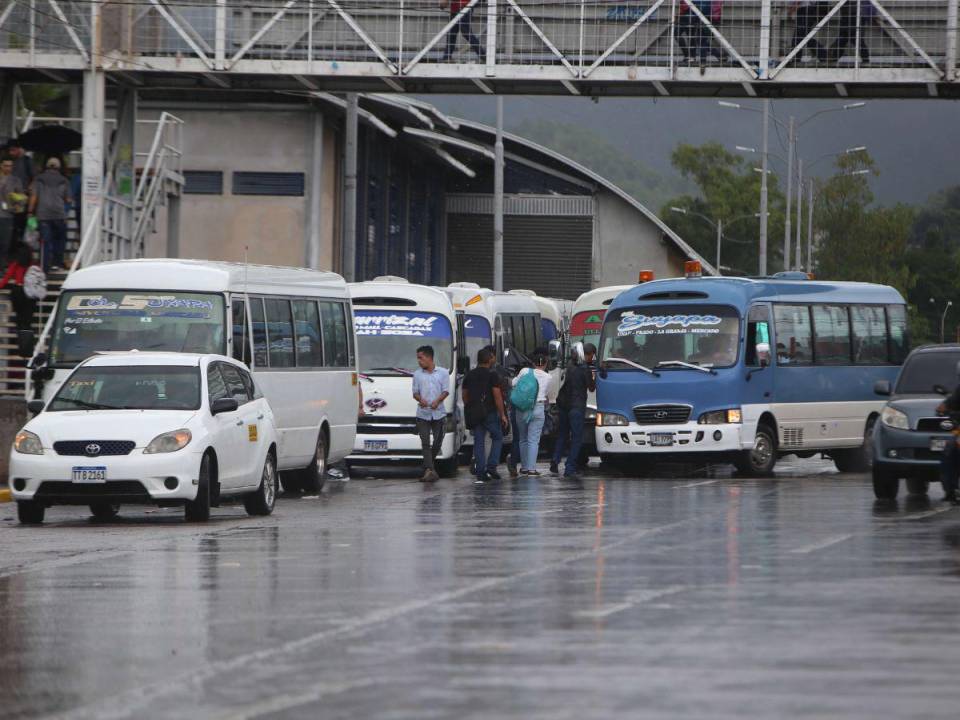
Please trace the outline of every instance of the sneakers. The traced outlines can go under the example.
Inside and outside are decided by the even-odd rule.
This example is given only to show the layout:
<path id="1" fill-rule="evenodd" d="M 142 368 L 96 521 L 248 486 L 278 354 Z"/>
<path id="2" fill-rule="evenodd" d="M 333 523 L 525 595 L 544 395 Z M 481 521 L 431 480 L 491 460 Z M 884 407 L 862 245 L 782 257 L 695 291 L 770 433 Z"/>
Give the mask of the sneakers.
<path id="1" fill-rule="evenodd" d="M 575 472 L 567 472 L 563 475 L 563 479 L 569 481 L 579 482 L 582 478 Z"/>
<path id="2" fill-rule="evenodd" d="M 419 482 L 434 482 L 440 479 L 435 470 L 428 469 L 421 478 Z"/>
<path id="3" fill-rule="evenodd" d="M 556 462 L 551 462 L 549 467 L 550 471 L 551 474 L 556 475 L 560 475 L 559 470 L 558 463 Z"/>
<path id="4" fill-rule="evenodd" d="M 494 480 L 498 481 L 502 479 L 498 472 L 494 469 L 488 469 L 486 473 L 486 478 L 490 480 Z"/>

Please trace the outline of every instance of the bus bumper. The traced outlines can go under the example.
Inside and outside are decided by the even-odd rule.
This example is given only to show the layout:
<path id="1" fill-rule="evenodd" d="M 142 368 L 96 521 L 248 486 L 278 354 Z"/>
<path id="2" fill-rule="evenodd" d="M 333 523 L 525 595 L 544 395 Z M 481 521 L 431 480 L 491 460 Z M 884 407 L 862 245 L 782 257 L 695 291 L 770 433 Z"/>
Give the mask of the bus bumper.
<path id="1" fill-rule="evenodd" d="M 650 454 L 673 455 L 689 453 L 735 453 L 753 448 L 755 431 L 743 424 L 722 424 L 704 425 L 693 422 L 678 425 L 644 426 L 634 423 L 624 426 L 608 426 L 596 427 L 595 436 L 597 449 L 600 454 Z"/>
<path id="2" fill-rule="evenodd" d="M 357 433 L 353 452 L 346 458 L 348 462 L 355 464 L 391 464 L 397 462 L 422 462 L 423 455 L 420 436 L 412 434 L 363 434 Z M 455 457 L 457 450 L 455 439 L 456 432 L 446 432 L 436 460 L 447 460 Z"/>

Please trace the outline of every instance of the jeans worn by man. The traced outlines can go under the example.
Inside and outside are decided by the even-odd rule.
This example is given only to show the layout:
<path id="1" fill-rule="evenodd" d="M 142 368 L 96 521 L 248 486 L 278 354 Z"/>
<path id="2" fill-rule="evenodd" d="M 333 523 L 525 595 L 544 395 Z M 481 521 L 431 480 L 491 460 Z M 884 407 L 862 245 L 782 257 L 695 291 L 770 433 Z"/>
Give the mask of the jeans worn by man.
<path id="1" fill-rule="evenodd" d="M 958 436 L 953 436 L 949 437 L 944 450 L 940 465 L 940 472 L 941 482 L 945 497 L 949 501 L 957 502 L 958 480 L 958 471 L 960 471 L 960 450 L 957 446 Z"/>
<path id="2" fill-rule="evenodd" d="M 499 462 L 503 444 L 503 432 L 501 423 L 497 413 L 493 412 L 488 414 L 482 424 L 472 429 L 474 440 L 474 451 L 472 465 L 473 474 L 481 481 L 485 480 L 488 476 L 496 474 L 496 469 Z M 490 435 L 491 443 L 489 454 L 485 454 L 486 436 Z"/>
<path id="3" fill-rule="evenodd" d="M 517 431 L 518 425 L 516 408 L 511 404 L 509 412 L 510 423 L 513 435 L 508 462 L 508 468 L 511 478 L 515 479 L 518 475 L 518 469 L 521 462 L 521 454 Z"/>
<path id="4" fill-rule="evenodd" d="M 566 461 L 564 469 L 564 476 L 575 476 L 578 470 L 577 464 L 583 443 L 583 437 L 586 408 L 575 407 L 568 409 L 560 409 L 558 434 L 556 438 L 552 466 L 558 466 L 566 451 Z"/>
<path id="5" fill-rule="evenodd" d="M 42 243 L 43 265 L 44 272 L 49 272 L 52 267 L 64 268 L 65 264 L 64 256 L 67 234 L 67 228 L 65 220 L 40 220 L 39 225 L 39 232 Z"/>

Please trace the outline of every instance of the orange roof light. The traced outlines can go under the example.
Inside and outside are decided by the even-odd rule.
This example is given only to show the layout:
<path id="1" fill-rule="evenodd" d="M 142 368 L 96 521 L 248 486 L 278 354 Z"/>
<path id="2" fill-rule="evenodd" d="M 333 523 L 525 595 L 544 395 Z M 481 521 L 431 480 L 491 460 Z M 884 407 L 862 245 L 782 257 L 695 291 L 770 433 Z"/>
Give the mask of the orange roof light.
<path id="1" fill-rule="evenodd" d="M 700 262 L 696 260 L 685 261 L 684 267 L 685 277 L 688 278 L 698 278 L 702 277 L 702 266 Z"/>
<path id="2" fill-rule="evenodd" d="M 464 304 L 467 306 L 471 306 L 478 303 L 482 302 L 483 298 L 480 294 L 474 296 Z"/>
<path id="3" fill-rule="evenodd" d="M 641 270 L 638 279 L 640 284 L 641 284 L 655 280 L 655 273 L 650 270 Z"/>

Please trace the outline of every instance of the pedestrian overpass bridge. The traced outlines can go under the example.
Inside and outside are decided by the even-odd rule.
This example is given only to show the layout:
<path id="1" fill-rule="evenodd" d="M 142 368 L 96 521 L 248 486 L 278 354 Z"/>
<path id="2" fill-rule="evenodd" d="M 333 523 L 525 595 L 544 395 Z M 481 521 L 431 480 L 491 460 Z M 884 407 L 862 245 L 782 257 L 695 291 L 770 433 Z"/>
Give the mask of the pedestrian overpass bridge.
<path id="1" fill-rule="evenodd" d="M 790 0 L 726 0 L 716 8 L 686 0 L 470 0 L 457 15 L 441 9 L 438 0 L 15 0 L 0 5 L 0 65 L 9 81 L 72 81 L 85 71 L 102 72 L 106 78 L 139 88 L 188 89 L 207 87 L 254 91 L 313 90 L 436 93 L 563 94 L 595 96 L 960 97 L 957 71 L 958 0 L 833 0 L 809 4 L 817 10 L 793 15 Z M 453 57 L 445 58 L 448 33 L 466 20 L 480 44 L 475 54 L 461 32 Z"/>

